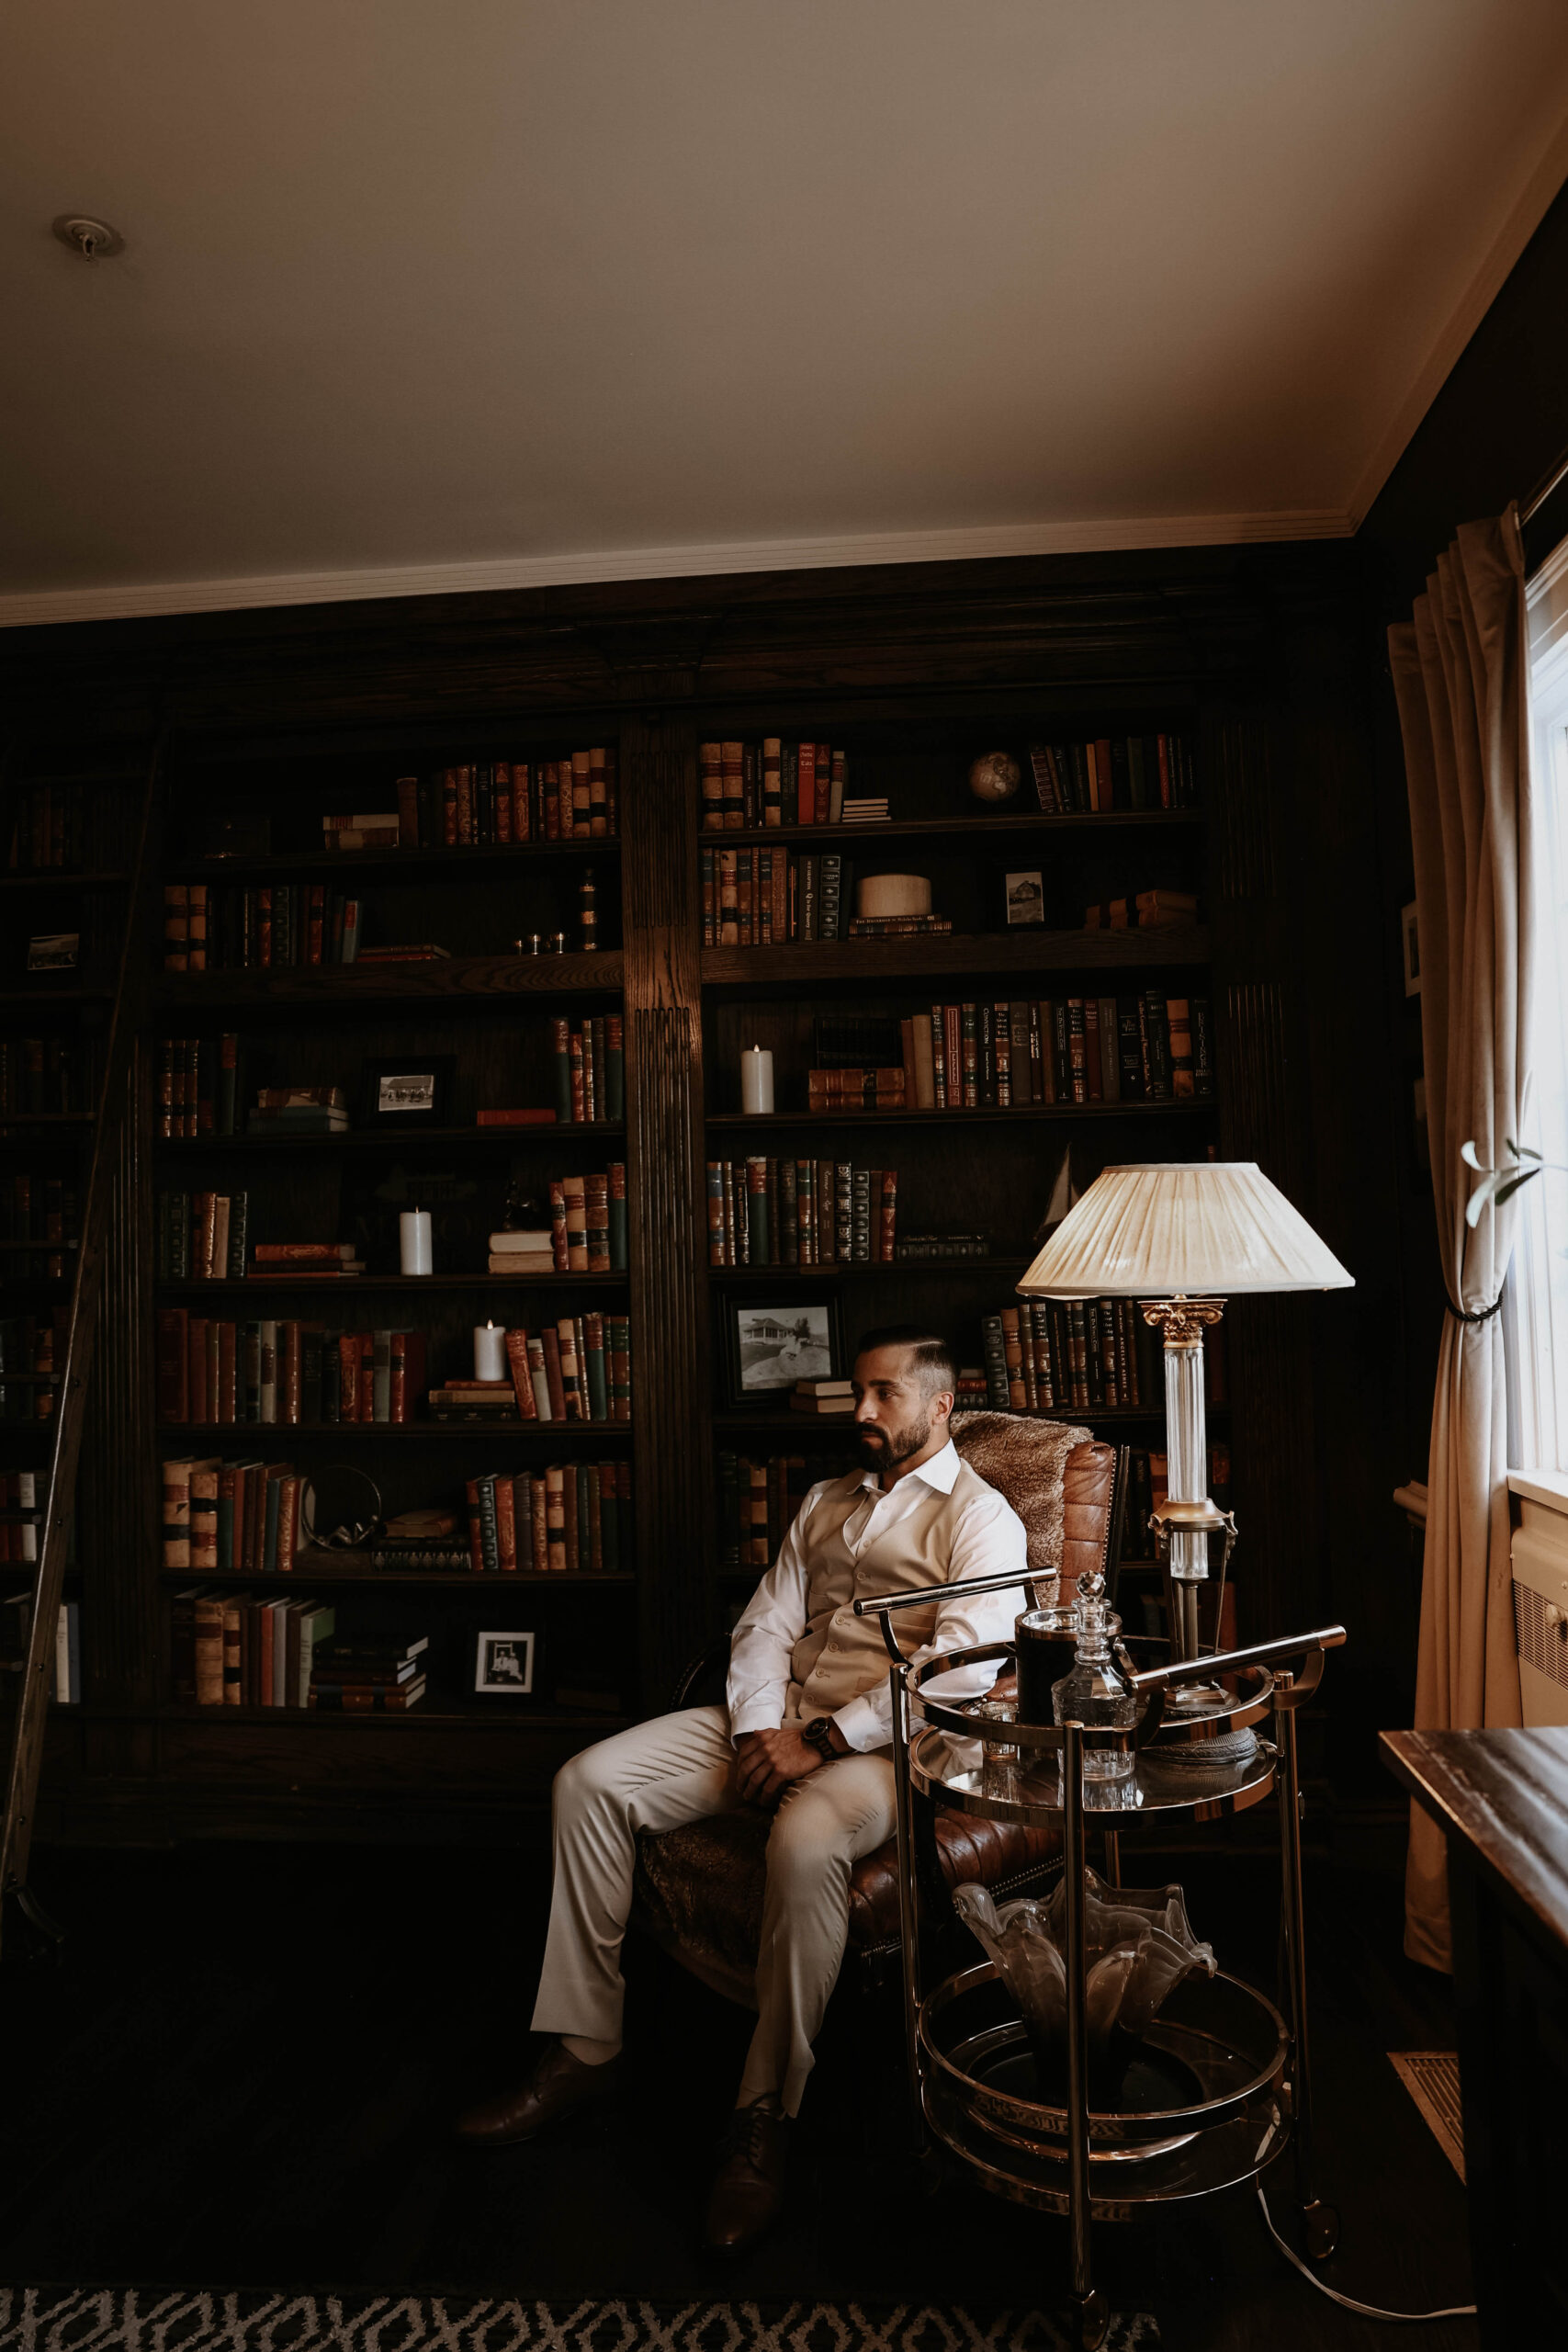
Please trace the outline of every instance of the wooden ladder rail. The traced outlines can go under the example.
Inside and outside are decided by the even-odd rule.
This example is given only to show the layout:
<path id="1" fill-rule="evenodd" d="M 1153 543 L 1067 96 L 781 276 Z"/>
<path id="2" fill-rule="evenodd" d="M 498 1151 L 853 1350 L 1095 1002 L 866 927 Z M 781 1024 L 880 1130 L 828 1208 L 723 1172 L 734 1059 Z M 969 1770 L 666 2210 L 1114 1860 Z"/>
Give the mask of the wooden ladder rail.
<path id="1" fill-rule="evenodd" d="M 32 1619 L 6 1774 L 4 1813 L 0 1819 L 0 1940 L 13 1907 L 51 1942 L 58 1944 L 61 1934 L 28 1889 L 28 1868 L 48 1716 L 50 1683 L 87 1400 L 87 1382 L 103 1287 L 115 1174 L 114 1164 L 125 1122 L 136 1118 L 131 1079 L 136 1046 L 149 1003 L 150 899 L 156 872 L 165 740 L 161 734 L 149 756 L 135 850 L 129 876 L 121 947 L 98 1093 L 93 1149 L 47 1466 L 47 1507 L 36 1569 Z"/>

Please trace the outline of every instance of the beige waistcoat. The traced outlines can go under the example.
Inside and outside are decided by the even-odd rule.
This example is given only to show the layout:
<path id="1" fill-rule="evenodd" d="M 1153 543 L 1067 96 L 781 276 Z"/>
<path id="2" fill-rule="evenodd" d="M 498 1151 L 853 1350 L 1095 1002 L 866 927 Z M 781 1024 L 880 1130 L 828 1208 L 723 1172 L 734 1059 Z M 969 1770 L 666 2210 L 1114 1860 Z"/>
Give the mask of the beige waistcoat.
<path id="1" fill-rule="evenodd" d="M 877 1618 L 856 1618 L 850 1604 L 859 1596 L 944 1584 L 950 1579 L 952 1547 L 959 1519 L 968 1503 L 991 1490 L 961 1461 L 953 1487 L 945 1495 L 916 1479 L 919 1501 L 852 1555 L 843 1533 L 845 1523 L 866 1498 L 858 1474 L 851 1474 L 818 1503 L 809 1521 L 806 1630 L 793 1648 L 786 1716 L 803 1720 L 834 1713 L 885 1680 L 890 1665 Z M 906 1656 L 931 1641 L 939 1605 L 934 1597 L 931 1606 L 900 1611 L 894 1622 Z"/>

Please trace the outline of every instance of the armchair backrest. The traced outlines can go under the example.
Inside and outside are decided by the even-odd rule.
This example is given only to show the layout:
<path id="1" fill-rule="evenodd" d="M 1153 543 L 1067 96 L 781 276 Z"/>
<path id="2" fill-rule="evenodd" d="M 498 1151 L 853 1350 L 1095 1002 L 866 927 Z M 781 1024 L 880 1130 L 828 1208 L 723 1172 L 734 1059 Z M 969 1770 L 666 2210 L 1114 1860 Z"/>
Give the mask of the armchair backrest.
<path id="1" fill-rule="evenodd" d="M 953 1416 L 953 1442 L 969 1465 L 1004 1496 L 1025 1525 L 1030 1569 L 1038 1574 L 1059 1570 L 1062 1600 L 1069 1599 L 1079 1577 L 1099 1565 L 1114 1593 L 1124 1507 L 1126 1451 L 1097 1440 L 1081 1425 L 985 1410 Z"/>

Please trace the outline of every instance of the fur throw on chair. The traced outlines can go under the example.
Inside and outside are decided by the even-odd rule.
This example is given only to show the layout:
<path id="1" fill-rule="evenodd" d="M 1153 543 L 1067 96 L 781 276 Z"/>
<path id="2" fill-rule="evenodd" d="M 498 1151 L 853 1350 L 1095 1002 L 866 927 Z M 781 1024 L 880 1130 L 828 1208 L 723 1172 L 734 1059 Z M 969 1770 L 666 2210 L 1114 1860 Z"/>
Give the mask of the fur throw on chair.
<path id="1" fill-rule="evenodd" d="M 975 1473 L 1001 1492 L 1026 1528 L 1028 1568 L 1036 1575 L 1062 1568 L 1064 1537 L 1064 1479 L 1067 1458 L 1077 1445 L 1091 1442 L 1091 1430 L 1078 1425 L 987 1410 L 953 1414 L 951 1430 L 959 1453 Z"/>

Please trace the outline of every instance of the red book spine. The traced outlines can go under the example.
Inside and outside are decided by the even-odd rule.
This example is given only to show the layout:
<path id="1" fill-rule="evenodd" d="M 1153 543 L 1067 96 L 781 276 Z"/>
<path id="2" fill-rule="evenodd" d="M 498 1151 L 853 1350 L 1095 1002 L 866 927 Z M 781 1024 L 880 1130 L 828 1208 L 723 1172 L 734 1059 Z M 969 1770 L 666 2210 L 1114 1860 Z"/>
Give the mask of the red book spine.
<path id="1" fill-rule="evenodd" d="M 507 1329 L 505 1342 L 508 1363 L 521 1419 L 525 1420 L 537 1420 L 537 1408 L 528 1363 L 526 1329 L 520 1328 Z"/>
<path id="2" fill-rule="evenodd" d="M 566 1406 L 558 1335 L 554 1328 L 547 1324 L 539 1334 L 544 1354 L 547 1392 L 549 1396 L 552 1420 L 560 1421 L 566 1419 Z"/>
<path id="3" fill-rule="evenodd" d="M 472 767 L 466 763 L 458 766 L 456 772 L 456 807 L 457 845 L 472 846 L 475 837 L 472 782 Z"/>
<path id="4" fill-rule="evenodd" d="M 358 1381 L 358 1420 L 367 1424 L 373 1422 L 375 1415 L 374 1372 L 374 1341 L 372 1333 L 356 1334 Z"/>
<path id="5" fill-rule="evenodd" d="M 325 924 L 326 886 L 321 882 L 310 885 L 307 924 L 307 963 L 312 967 L 322 964 Z"/>
<path id="6" fill-rule="evenodd" d="M 562 835 L 559 763 L 545 763 L 543 769 L 544 786 L 545 835 L 547 839 L 557 840 Z M 567 763 L 568 797 L 570 802 L 570 763 Z M 570 831 L 570 812 L 566 822 Z"/>
<path id="7" fill-rule="evenodd" d="M 514 761 L 512 764 L 511 813 L 512 838 L 516 842 L 526 842 L 531 836 L 530 770 L 528 763 Z"/>
<path id="8" fill-rule="evenodd" d="M 261 968 L 271 968 L 273 961 L 273 932 L 272 910 L 273 893 L 270 887 L 263 886 L 256 891 L 257 921 L 257 962 Z"/>
<path id="9" fill-rule="evenodd" d="M 809 743 L 801 743 L 797 752 L 797 823 L 808 825 L 816 822 L 816 747 Z"/>
<path id="10" fill-rule="evenodd" d="M 513 840 L 511 768 L 510 763 L 497 763 L 493 772 L 493 802 L 495 840 L 498 843 L 510 844 Z"/>
<path id="11" fill-rule="evenodd" d="M 206 1317 L 188 1316 L 187 1320 L 187 1383 L 188 1418 L 193 1420 L 205 1420 L 216 1418 L 209 1409 L 208 1354 L 208 1325 Z"/>
<path id="12" fill-rule="evenodd" d="M 583 1036 L 581 1031 L 571 1033 L 569 1048 L 571 1110 L 574 1123 L 583 1124 L 587 1117 Z"/>
<path id="13" fill-rule="evenodd" d="M 444 772 L 442 783 L 442 838 L 445 846 L 457 846 L 458 838 L 457 815 L 458 770 L 450 766 Z"/>
<path id="14" fill-rule="evenodd" d="M 358 1333 L 339 1334 L 339 1386 L 340 1394 L 339 1419 L 345 1422 L 357 1422 L 359 1419 L 359 1364 L 360 1344 Z"/>
<path id="15" fill-rule="evenodd" d="M 404 1423 L 407 1419 L 407 1387 L 406 1333 L 395 1329 L 389 1336 L 389 1423 Z"/>
<path id="16" fill-rule="evenodd" d="M 878 1260 L 883 1262 L 893 1262 L 896 1252 L 896 1221 L 897 1174 L 896 1170 L 882 1170 L 881 1184 Z"/>
<path id="17" fill-rule="evenodd" d="M 468 1479 L 465 1484 L 470 1568 L 476 1574 L 484 1572 L 481 1513 L 477 1479 Z"/>
<path id="18" fill-rule="evenodd" d="M 301 1366 L 301 1323 L 290 1318 L 278 1326 L 279 1378 L 278 1419 L 284 1424 L 298 1425 L 300 1418 Z"/>
<path id="19" fill-rule="evenodd" d="M 813 822 L 825 825 L 829 820 L 831 797 L 831 750 L 828 744 L 819 744 L 815 747 L 815 786 Z"/>

